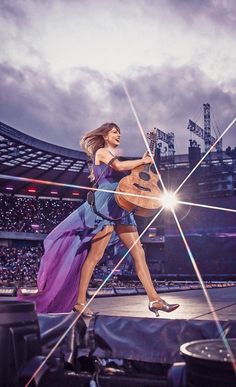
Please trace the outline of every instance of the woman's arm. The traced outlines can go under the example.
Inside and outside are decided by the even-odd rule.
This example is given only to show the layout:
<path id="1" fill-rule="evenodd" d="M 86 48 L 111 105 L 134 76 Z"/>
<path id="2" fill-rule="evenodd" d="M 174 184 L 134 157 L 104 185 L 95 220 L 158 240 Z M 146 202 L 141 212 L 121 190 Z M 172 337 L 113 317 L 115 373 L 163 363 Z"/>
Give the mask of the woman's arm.
<path id="1" fill-rule="evenodd" d="M 118 161 L 120 160 L 116 159 L 112 162 L 111 167 L 116 170 L 119 171 L 126 171 L 131 170 L 141 165 L 146 164 L 152 163 L 151 157 L 147 155 L 145 153 L 143 158 L 136 160 Z M 111 161 L 113 157 L 109 151 L 109 150 L 105 148 L 100 148 L 96 153 L 96 163 L 101 162 L 107 164 Z"/>

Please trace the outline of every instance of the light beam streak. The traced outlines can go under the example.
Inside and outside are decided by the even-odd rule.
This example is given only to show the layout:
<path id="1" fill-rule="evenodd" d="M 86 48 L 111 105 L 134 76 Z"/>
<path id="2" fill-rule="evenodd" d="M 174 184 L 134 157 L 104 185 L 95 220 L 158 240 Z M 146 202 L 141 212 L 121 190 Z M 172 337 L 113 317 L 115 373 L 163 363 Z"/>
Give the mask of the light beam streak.
<path id="1" fill-rule="evenodd" d="M 177 218 L 173 208 L 172 210 L 173 214 L 188 253 L 194 269 L 198 278 L 209 307 L 212 313 L 217 326 L 218 330 L 226 348 L 229 352 L 233 367 L 233 368 L 236 373 L 236 363 L 232 352 L 218 319 L 203 281 L 199 270 L 196 264 L 195 260 L 187 242 Z M 121 81 L 123 87 L 131 107 L 133 113 L 146 146 L 149 151 L 151 157 L 158 175 L 164 191 L 166 193 L 166 189 L 156 165 L 155 161 L 153 157 L 148 144 L 141 124 L 134 106 L 128 91 L 124 82 Z M 236 121 L 236 116 L 233 120 L 218 138 L 201 159 L 182 182 L 173 194 L 176 194 L 193 173 L 207 156 L 224 135 L 232 126 Z"/>
<path id="2" fill-rule="evenodd" d="M 126 192 L 116 191 L 99 188 L 70 184 L 56 182 L 44 180 L 14 176 L 10 175 L 4 175 L 0 174 L 0 179 L 11 180 L 20 181 L 38 184 L 53 185 L 63 187 L 73 188 L 90 191 L 95 191 L 107 193 L 117 194 L 127 196 L 135 197 L 154 200 L 157 201 L 161 201 L 159 200 L 161 199 L 156 196 L 151 196 Z"/>
<path id="3" fill-rule="evenodd" d="M 87 307 L 106 283 L 114 272 L 124 260 L 127 255 L 140 239 L 142 236 L 152 224 L 162 211 L 163 206 L 150 222 L 143 232 L 139 236 L 130 248 L 113 269 L 100 286 L 75 319 L 61 337 L 49 353 L 43 362 L 34 373 L 30 380 L 24 387 L 28 387 L 31 382 L 38 373 L 55 350 L 70 330 L 78 320 Z M 236 370 L 236 364 L 231 350 L 225 336 L 216 314 L 203 282 L 202 278 L 183 232 L 173 209 L 172 211 L 174 216 L 187 251 L 202 288 L 210 309 L 214 317 L 217 327 L 226 347 L 230 354 L 235 372 Z M 163 182 L 148 144 L 141 124 L 131 98 L 124 82 L 121 82 L 129 102 L 140 131 L 153 163 L 164 191 L 167 192 Z M 236 117 L 221 135 L 209 149 L 202 158 L 191 171 L 187 177 L 182 182 L 175 192 L 176 194 L 183 185 L 211 151 L 217 143 L 236 121 Z M 48 184 L 52 184 L 65 187 L 65 186 L 82 189 L 112 193 L 116 193 L 110 190 L 97 189 L 83 186 L 69 185 L 71 184 L 56 183 L 33 179 L 21 178 L 23 181 L 27 181 Z M 123 195 L 148 198 L 146 196 L 120 192 L 116 192 L 117 193 Z M 3 175 L 0 175 L 0 178 L 7 178 Z M 151 198 L 158 200 L 155 196 Z M 182 204 L 187 204 L 187 202 L 182 202 Z"/>
<path id="4" fill-rule="evenodd" d="M 165 187 L 158 169 L 151 151 L 148 143 L 142 126 L 140 121 L 136 110 L 132 101 L 131 97 L 125 84 L 121 79 L 121 83 L 126 95 L 129 102 L 130 106 L 135 118 L 139 129 L 145 144 L 147 149 L 149 153 L 153 163 L 158 176 L 162 186 L 163 189 L 166 193 L 166 189 Z"/>
<path id="5" fill-rule="evenodd" d="M 132 249 L 138 242 L 152 224 L 157 218 L 163 210 L 163 206 L 149 223 L 132 245 L 123 256 L 116 265 L 93 295 L 75 319 L 70 325 L 57 342 L 48 354 L 41 364 L 35 371 L 28 382 L 25 385 L 25 387 L 28 387 L 33 380 L 37 375 L 60 344 L 75 324 L 78 321 L 82 314 L 85 310 L 90 304 L 99 292 L 107 282 L 126 257 L 130 252 Z"/>
<path id="6" fill-rule="evenodd" d="M 191 206 L 201 207 L 209 209 L 222 210 L 220 211 L 231 212 L 235 212 L 236 214 L 236 209 L 227 208 L 223 207 L 209 205 L 197 203 L 182 201 L 177 201 L 177 203 Z"/>
<path id="7" fill-rule="evenodd" d="M 194 257 L 189 246 L 179 222 L 174 210 L 172 210 L 175 220 L 182 238 L 188 254 L 191 262 L 195 271 L 196 275 L 198 279 L 207 302 L 210 310 L 212 314 L 218 330 L 220 338 L 221 338 L 230 356 L 231 361 L 235 374 L 236 372 L 236 362 L 232 351 L 230 347 L 226 337 L 223 329 L 220 323 L 217 315 L 206 288 L 199 270 Z"/>
<path id="8" fill-rule="evenodd" d="M 215 142 L 208 150 L 200 160 L 190 172 L 187 176 L 182 182 L 176 190 L 175 193 L 176 194 L 184 184 L 198 167 L 211 151 L 220 140 L 234 124 L 236 121 L 236 117 L 235 117 L 232 122 L 228 125 L 221 135 L 217 138 Z"/>

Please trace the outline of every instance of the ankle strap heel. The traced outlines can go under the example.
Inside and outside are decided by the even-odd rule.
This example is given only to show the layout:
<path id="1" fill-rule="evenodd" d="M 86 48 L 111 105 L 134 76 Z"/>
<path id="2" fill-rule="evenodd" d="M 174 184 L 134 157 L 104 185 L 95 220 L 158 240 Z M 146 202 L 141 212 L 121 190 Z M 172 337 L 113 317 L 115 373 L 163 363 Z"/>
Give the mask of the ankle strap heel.
<path id="1" fill-rule="evenodd" d="M 179 307 L 179 304 L 168 304 L 165 300 L 161 299 L 157 299 L 159 300 L 150 301 L 148 307 L 151 312 L 155 313 L 156 317 L 160 316 L 159 315 L 159 311 L 163 311 L 168 313 L 173 311 Z"/>

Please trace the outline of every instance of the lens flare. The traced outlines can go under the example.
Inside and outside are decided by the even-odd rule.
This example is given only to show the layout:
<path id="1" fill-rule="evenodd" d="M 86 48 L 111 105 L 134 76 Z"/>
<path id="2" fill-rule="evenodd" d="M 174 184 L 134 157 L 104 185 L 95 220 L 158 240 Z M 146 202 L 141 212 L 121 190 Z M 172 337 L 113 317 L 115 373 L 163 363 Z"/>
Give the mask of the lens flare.
<path id="1" fill-rule="evenodd" d="M 160 199 L 162 206 L 166 209 L 171 210 L 175 208 L 177 206 L 178 202 L 177 196 L 176 196 L 174 192 L 167 191 L 162 194 Z"/>
<path id="2" fill-rule="evenodd" d="M 212 311 L 215 322 L 220 334 L 224 344 L 230 355 L 230 357 L 234 371 L 236 371 L 236 365 L 234 357 L 220 323 L 218 318 L 215 312 L 201 275 L 182 230 L 176 215 L 174 211 L 175 204 L 177 203 L 177 199 L 173 195 L 169 195 L 165 196 L 167 192 L 166 188 L 161 178 L 161 176 L 154 161 L 152 156 L 153 162 L 161 183 L 164 193 L 164 204 L 166 200 L 166 205 L 163 207 L 170 209 L 173 214 L 188 253 L 197 276 L 199 280 L 210 309 Z M 218 138 L 215 142 L 204 155 L 178 187 L 173 194 L 177 194 L 178 192 L 192 174 L 207 156 L 220 140 L 235 123 L 236 121 L 236 116 L 232 121 Z M 143 129 L 140 122 L 132 101 L 128 91 L 124 82 L 121 82 L 129 102 L 133 113 L 138 125 L 138 126 L 148 150 L 149 148 L 146 138 L 144 135 Z"/>
<path id="3" fill-rule="evenodd" d="M 39 372 L 70 330 L 78 320 L 88 305 L 89 305 L 126 257 L 131 250 L 157 218 L 164 208 L 171 210 L 175 219 L 188 254 L 193 266 L 212 314 L 218 329 L 220 335 L 230 355 L 230 358 L 235 371 L 236 369 L 236 365 L 234 357 L 228 343 L 224 332 L 218 319 L 203 281 L 202 277 L 186 239 L 183 232 L 174 210 L 177 204 L 185 204 L 189 205 L 190 203 L 178 201 L 176 194 L 181 188 L 201 163 L 207 156 L 227 131 L 233 126 L 236 121 L 236 117 L 223 132 L 213 145 L 209 149 L 178 187 L 175 192 L 167 192 L 151 152 L 150 154 L 164 192 L 162 198 L 162 206 L 158 213 L 152 219 L 144 230 L 135 241 L 131 247 L 120 260 L 91 298 L 60 338 L 41 364 L 36 370 L 26 385 L 27 387 Z M 58 183 L 42 180 L 32 179 L 6 175 L 0 175 L 0 179 L 15 180 L 50 185 L 80 189 L 98 191 L 112 193 L 116 193 L 113 191 L 100 189 L 96 189 L 84 186 L 80 186 L 71 184 Z M 129 93 L 123 81 L 121 81 L 124 90 L 137 123 L 137 124 L 147 148 L 150 151 L 143 129 L 132 101 Z M 115 192 L 123 195 L 138 196 L 134 194 L 122 192 Z M 150 199 L 159 200 L 159 198 L 153 197 L 149 197 Z M 221 209 L 227 211 L 227 209 L 216 207 L 214 209 Z M 201 206 L 197 204 L 192 203 L 192 205 Z M 213 206 L 206 206 L 209 208 L 213 208 Z M 139 195 L 139 197 L 143 197 L 143 195 Z M 144 198 L 148 198 L 145 195 Z M 228 211 L 232 211 L 229 208 Z"/>

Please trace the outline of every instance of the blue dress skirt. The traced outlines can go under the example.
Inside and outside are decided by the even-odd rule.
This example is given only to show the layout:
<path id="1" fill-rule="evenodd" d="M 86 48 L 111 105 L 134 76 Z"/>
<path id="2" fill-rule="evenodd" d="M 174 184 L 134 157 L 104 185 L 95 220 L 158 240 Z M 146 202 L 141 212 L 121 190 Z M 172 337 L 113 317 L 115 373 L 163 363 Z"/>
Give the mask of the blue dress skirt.
<path id="1" fill-rule="evenodd" d="M 18 300 L 33 301 L 36 303 L 36 311 L 42 313 L 70 312 L 76 303 L 80 279 L 81 269 L 90 249 L 92 238 L 107 225 L 127 224 L 137 226 L 133 214 L 128 213 L 120 208 L 116 203 L 113 193 L 100 192 L 96 191 L 95 196 L 96 207 L 99 212 L 110 218 L 115 219 L 123 216 L 121 220 L 107 220 L 95 214 L 90 205 L 86 202 L 82 205 L 51 231 L 44 241 L 44 253 L 41 259 L 37 280 L 39 292 L 35 295 L 18 295 Z M 107 190 L 115 191 L 119 181 L 124 175 L 124 174 L 113 169 L 105 164 L 94 166 L 95 179 L 101 176 L 99 183 L 99 188 Z M 110 243 L 116 243 L 118 237 L 113 233 Z"/>

